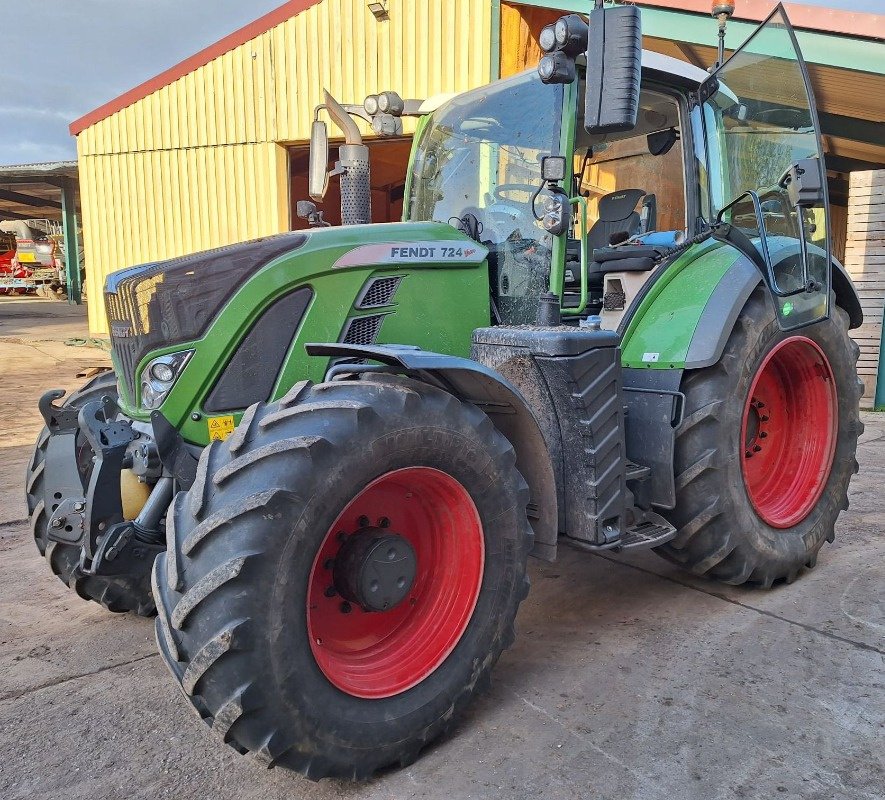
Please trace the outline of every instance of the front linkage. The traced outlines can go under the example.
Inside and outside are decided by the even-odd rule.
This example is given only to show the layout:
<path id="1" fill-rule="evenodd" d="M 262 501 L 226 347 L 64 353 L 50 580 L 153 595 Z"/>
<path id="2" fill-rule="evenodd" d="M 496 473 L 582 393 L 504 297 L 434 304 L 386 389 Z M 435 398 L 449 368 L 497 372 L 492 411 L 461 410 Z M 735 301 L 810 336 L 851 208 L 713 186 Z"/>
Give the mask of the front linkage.
<path id="1" fill-rule="evenodd" d="M 80 406 L 56 406 L 53 402 L 64 395 L 64 391 L 52 390 L 40 397 L 39 408 L 49 432 L 46 448 L 44 475 L 52 477 L 44 485 L 44 507 L 48 516 L 47 541 L 80 548 L 80 557 L 74 576 L 146 576 L 156 555 L 164 549 L 162 522 L 173 493 L 173 477 L 164 474 L 156 445 L 150 435 L 135 430 L 131 420 L 123 418 L 113 397 L 106 395 Z M 121 473 L 129 469 L 144 483 L 154 483 L 150 495 L 134 519 L 125 520 L 121 491 Z"/>

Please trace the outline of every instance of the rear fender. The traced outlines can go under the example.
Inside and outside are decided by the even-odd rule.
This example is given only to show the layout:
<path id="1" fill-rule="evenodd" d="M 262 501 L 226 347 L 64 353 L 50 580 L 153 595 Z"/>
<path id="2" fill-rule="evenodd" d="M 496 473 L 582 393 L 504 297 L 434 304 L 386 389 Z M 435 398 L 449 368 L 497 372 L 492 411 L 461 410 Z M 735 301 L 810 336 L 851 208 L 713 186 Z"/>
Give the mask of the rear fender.
<path id="1" fill-rule="evenodd" d="M 436 386 L 480 408 L 513 446 L 517 455 L 516 465 L 529 486 L 531 498 L 528 513 L 534 533 L 534 547 L 531 555 L 550 561 L 555 560 L 558 526 L 557 494 L 552 464 L 540 427 L 527 403 L 518 390 L 497 372 L 469 359 L 444 355 L 413 348 L 390 346 L 362 346 L 331 343 L 305 345 L 308 355 L 370 360 L 392 367 L 397 371 Z"/>
<path id="2" fill-rule="evenodd" d="M 761 273 L 751 260 L 734 248 L 725 244 L 707 243 L 684 253 L 663 273 L 641 299 L 630 318 L 623 336 L 622 366 L 634 369 L 700 369 L 717 363 L 740 313 L 752 293 L 763 280 Z M 833 259 L 832 284 L 837 304 L 848 312 L 851 328 L 859 327 L 863 320 L 859 298 L 850 278 L 842 265 Z"/>

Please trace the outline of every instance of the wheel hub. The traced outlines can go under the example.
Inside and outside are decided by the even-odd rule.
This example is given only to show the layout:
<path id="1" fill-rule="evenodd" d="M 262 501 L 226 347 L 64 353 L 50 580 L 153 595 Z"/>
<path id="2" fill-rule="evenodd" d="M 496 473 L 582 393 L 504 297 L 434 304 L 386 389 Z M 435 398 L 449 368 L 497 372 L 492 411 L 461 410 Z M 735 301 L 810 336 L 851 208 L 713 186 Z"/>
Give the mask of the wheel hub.
<path id="1" fill-rule="evenodd" d="M 404 537 L 381 528 L 366 527 L 346 538 L 335 560 L 333 568 L 333 580 L 335 589 L 345 600 L 355 603 L 368 612 L 386 611 L 395 607 L 407 597 L 413 585 L 417 569 L 417 558 L 414 548 Z"/>

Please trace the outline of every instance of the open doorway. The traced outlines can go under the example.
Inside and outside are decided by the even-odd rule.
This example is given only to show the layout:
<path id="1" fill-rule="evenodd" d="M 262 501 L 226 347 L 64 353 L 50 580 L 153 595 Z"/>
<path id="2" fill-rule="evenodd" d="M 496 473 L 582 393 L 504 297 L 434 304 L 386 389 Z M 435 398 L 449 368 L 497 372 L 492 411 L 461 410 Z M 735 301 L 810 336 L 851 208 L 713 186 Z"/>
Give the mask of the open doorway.
<path id="1" fill-rule="evenodd" d="M 372 209 L 372 222 L 377 223 L 399 221 L 402 216 L 405 181 L 412 141 L 411 137 L 369 140 L 365 142 L 370 149 Z M 308 228 L 307 221 L 294 215 L 297 201 L 308 199 L 308 177 L 309 145 L 298 145 L 289 148 L 291 207 L 291 229 L 295 230 Z M 334 225 L 340 225 L 340 186 L 337 178 L 331 178 L 324 201 L 318 205 L 326 221 Z M 332 169 L 337 158 L 337 147 L 332 143 L 329 169 Z"/>

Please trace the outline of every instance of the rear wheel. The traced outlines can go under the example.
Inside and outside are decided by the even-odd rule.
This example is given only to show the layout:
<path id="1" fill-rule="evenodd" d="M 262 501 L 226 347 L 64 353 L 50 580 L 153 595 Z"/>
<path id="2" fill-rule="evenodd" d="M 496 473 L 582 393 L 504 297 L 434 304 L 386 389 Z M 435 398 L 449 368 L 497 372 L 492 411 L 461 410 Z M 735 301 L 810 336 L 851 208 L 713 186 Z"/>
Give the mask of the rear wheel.
<path id="1" fill-rule="evenodd" d="M 48 524 L 52 509 L 46 509 L 44 497 L 46 449 L 50 433 L 44 426 L 37 440 L 34 453 L 26 473 L 26 497 L 31 528 L 37 548 L 46 559 L 53 573 L 83 599 L 98 602 L 110 611 L 120 613 L 132 611 L 141 616 L 151 616 L 155 611 L 155 605 L 151 594 L 149 574 L 138 576 L 87 576 L 79 572 L 81 549 L 77 546 L 50 541 L 48 537 Z M 116 375 L 111 371 L 97 376 L 67 398 L 63 405 L 69 407 L 81 407 L 87 403 L 107 395 L 117 398 Z M 78 463 L 85 486 L 87 484 L 92 452 L 85 441 L 78 444 Z"/>
<path id="2" fill-rule="evenodd" d="M 370 380 L 299 386 L 278 404 L 252 406 L 231 438 L 204 451 L 194 487 L 176 497 L 167 551 L 155 562 L 154 579 L 159 608 L 156 634 L 162 654 L 196 710 L 229 744 L 269 765 L 283 765 L 312 777 L 365 777 L 385 765 L 411 762 L 423 746 L 446 730 L 487 678 L 501 651 L 512 642 L 515 611 L 528 590 L 525 567 L 532 536 L 526 513 L 527 487 L 515 467 L 514 449 L 480 410 L 437 389 L 404 379 L 375 377 Z"/>
<path id="3" fill-rule="evenodd" d="M 859 469 L 855 457 L 858 436 L 863 430 L 858 408 L 862 387 L 855 370 L 859 349 L 848 335 L 848 314 L 834 304 L 831 318 L 795 333 L 783 333 L 764 289 L 754 292 L 738 319 L 720 361 L 709 368 L 687 372 L 681 385 L 686 399 L 685 418 L 677 433 L 675 460 L 677 505 L 667 516 L 680 532 L 671 542 L 657 549 L 659 554 L 696 572 L 733 584 L 748 582 L 768 586 L 778 579 L 794 580 L 803 567 L 813 567 L 824 541 L 833 541 L 836 518 L 848 506 L 847 493 L 850 478 Z"/>

